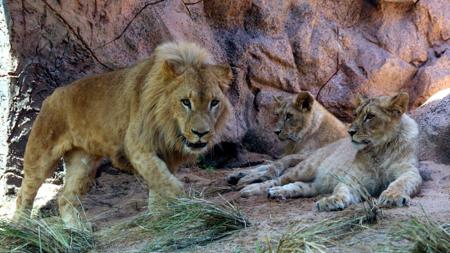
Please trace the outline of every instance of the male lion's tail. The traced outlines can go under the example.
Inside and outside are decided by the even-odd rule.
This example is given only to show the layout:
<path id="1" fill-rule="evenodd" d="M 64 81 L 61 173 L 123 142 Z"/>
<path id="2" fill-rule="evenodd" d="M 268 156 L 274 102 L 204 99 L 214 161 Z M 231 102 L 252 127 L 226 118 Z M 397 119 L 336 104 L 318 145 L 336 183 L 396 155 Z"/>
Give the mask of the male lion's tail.
<path id="1" fill-rule="evenodd" d="M 208 51 L 193 43 L 189 42 L 169 42 L 162 44 L 155 49 L 154 58 L 155 64 L 161 64 L 162 67 L 169 67 L 170 70 L 181 73 L 189 66 L 197 68 L 202 66 L 210 61 L 210 55 Z"/>

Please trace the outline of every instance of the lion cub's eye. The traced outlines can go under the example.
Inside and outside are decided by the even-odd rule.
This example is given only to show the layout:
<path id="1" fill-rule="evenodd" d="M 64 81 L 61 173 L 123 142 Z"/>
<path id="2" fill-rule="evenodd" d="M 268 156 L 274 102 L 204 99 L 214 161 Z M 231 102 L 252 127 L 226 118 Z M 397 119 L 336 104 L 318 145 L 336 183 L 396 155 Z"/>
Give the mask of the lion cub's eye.
<path id="1" fill-rule="evenodd" d="M 288 120 L 292 118 L 293 116 L 293 114 L 289 113 L 287 113 L 286 116 L 286 120 Z"/>
<path id="2" fill-rule="evenodd" d="M 215 99 L 213 99 L 210 103 L 210 107 L 212 108 L 216 107 L 219 103 L 219 100 Z"/>
<path id="3" fill-rule="evenodd" d="M 368 113 L 365 118 L 364 120 L 366 121 L 371 119 L 375 117 L 375 115 L 371 113 Z"/>
<path id="4" fill-rule="evenodd" d="M 189 99 L 182 99 L 181 102 L 184 106 L 190 109 L 191 109 L 191 103 Z"/>

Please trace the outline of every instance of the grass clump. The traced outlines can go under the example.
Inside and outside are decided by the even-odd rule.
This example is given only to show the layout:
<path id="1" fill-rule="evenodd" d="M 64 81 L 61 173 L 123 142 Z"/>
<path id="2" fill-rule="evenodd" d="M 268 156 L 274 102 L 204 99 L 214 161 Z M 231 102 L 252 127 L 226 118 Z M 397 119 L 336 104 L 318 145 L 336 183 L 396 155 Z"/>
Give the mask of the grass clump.
<path id="1" fill-rule="evenodd" d="M 78 228 L 66 228 L 63 223 L 59 218 L 39 219 L 25 218 L 25 216 L 19 224 L 14 224 L 6 220 L 0 220 L 0 252 L 11 252 L 32 253 L 36 252 L 47 253 L 58 253 L 62 252 L 71 253 L 86 252 L 94 247 L 92 232 L 87 226 Z"/>
<path id="2" fill-rule="evenodd" d="M 364 186 L 358 179 L 349 174 L 345 177 L 335 177 L 340 181 L 351 187 L 361 198 L 364 201 L 361 208 L 355 209 L 348 209 L 342 212 L 337 217 L 326 219 L 316 223 L 310 224 L 299 224 L 289 229 L 282 235 L 278 242 L 271 243 L 268 239 L 263 249 L 258 250 L 259 252 L 274 253 L 279 253 L 290 252 L 294 253 L 313 252 L 327 252 L 328 248 L 338 246 L 338 241 L 348 236 L 351 236 L 365 228 L 367 224 L 375 224 L 379 218 L 381 213 L 376 200 L 372 197 Z"/>
<path id="3" fill-rule="evenodd" d="M 157 251 L 168 251 L 185 248 L 194 245 L 202 245 L 229 235 L 238 230 L 246 227 L 250 224 L 245 217 L 237 207 L 228 201 L 221 203 L 217 203 L 196 197 L 183 197 L 164 201 L 164 204 L 156 206 L 149 214 L 135 220 L 134 223 L 155 236 L 152 242 L 146 247 L 146 251 L 152 252 Z"/>
<path id="4" fill-rule="evenodd" d="M 450 223 L 441 225 L 435 221 L 428 215 L 424 212 L 423 217 L 413 217 L 408 221 L 399 223 L 391 232 L 389 236 L 390 238 L 390 244 L 387 251 L 390 252 L 402 252 L 425 253 L 446 253 L 450 252 Z M 409 247 L 405 246 L 405 241 L 411 246 Z"/>
<path id="5" fill-rule="evenodd" d="M 370 209 L 362 209 L 355 211 L 347 211 L 342 216 L 323 220 L 317 223 L 307 225 L 305 224 L 299 224 L 287 230 L 275 244 L 267 241 L 265 247 L 259 252 L 273 253 L 296 252 L 300 253 L 307 252 L 326 252 L 329 247 L 337 246 L 340 239 L 350 236 L 364 228 L 365 224 L 370 224 L 376 222 L 376 212 L 366 212 Z"/>

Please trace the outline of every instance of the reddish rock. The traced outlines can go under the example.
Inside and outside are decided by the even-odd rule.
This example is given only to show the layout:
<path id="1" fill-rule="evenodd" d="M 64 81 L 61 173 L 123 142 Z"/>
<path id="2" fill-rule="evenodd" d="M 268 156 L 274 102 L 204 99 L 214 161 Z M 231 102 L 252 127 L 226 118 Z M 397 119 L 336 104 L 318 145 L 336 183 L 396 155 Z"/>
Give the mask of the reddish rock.
<path id="1" fill-rule="evenodd" d="M 416 107 L 423 103 L 428 98 L 435 93 L 439 91 L 450 87 L 450 44 L 447 48 L 441 51 L 437 51 L 432 57 L 432 60 L 427 64 L 417 71 L 416 75 L 410 87 L 412 98 L 413 106 Z"/>
<path id="2" fill-rule="evenodd" d="M 429 43 L 433 46 L 439 45 L 447 41 L 447 46 L 450 38 L 450 5 L 447 0 L 419 0 L 415 6 L 415 20 L 414 22 L 418 29 L 425 37 Z"/>
<path id="3" fill-rule="evenodd" d="M 22 181 L 22 177 L 15 174 L 11 172 L 7 172 L 0 176 L 0 197 L 4 195 L 10 195 L 15 194 Z"/>
<path id="4" fill-rule="evenodd" d="M 21 178 L 13 173 L 9 172 L 7 172 L 1 176 L 1 180 L 4 180 L 4 184 L 5 183 L 9 185 L 13 185 L 17 187 L 19 187 L 21 184 Z"/>
<path id="5" fill-rule="evenodd" d="M 440 163 L 450 164 L 450 90 L 448 90 L 445 97 L 438 97 L 435 99 L 432 98 L 426 103 L 411 113 L 413 117 L 419 125 L 420 135 L 419 156 L 420 160 L 431 160 Z"/>
<path id="6" fill-rule="evenodd" d="M 414 21 L 415 15 L 411 15 L 411 11 L 414 7 L 406 3 L 415 3 L 417 0 L 403 1 L 395 1 L 392 0 L 383 2 L 390 2 L 383 4 L 381 8 L 383 14 L 380 20 L 381 24 L 375 35 L 380 46 L 389 52 L 397 56 L 406 62 L 418 66 L 426 61 L 427 59 L 428 42 L 426 37 L 421 35 Z M 402 4 L 393 4 L 393 2 L 402 2 Z"/>
<path id="7" fill-rule="evenodd" d="M 28 132 L 42 102 L 55 88 L 85 76 L 128 66 L 150 55 L 155 46 L 166 40 L 187 40 L 196 42 L 208 49 L 216 62 L 227 62 L 233 67 L 234 79 L 228 94 L 234 110 L 227 127 L 223 141 L 240 143 L 251 129 L 252 138 L 268 138 L 268 145 L 277 145 L 277 141 L 269 138 L 272 124 L 272 99 L 274 95 L 289 95 L 300 90 L 307 90 L 341 119 L 351 120 L 352 100 L 358 92 L 368 95 L 390 94 L 403 90 L 409 91 L 412 105 L 418 106 L 436 91 L 448 87 L 448 61 L 450 30 L 450 6 L 447 0 L 396 1 L 381 0 L 377 1 L 350 0 L 336 1 L 293 0 L 287 1 L 240 0 L 177 1 L 173 0 L 117 1 L 44 0 L 40 1 L 7 1 L 10 18 L 11 47 L 18 64 L 11 87 L 11 98 L 8 139 L 9 150 L 8 163 L 9 168 L 20 168 Z M 276 149 L 266 148 L 266 152 L 271 153 Z"/>

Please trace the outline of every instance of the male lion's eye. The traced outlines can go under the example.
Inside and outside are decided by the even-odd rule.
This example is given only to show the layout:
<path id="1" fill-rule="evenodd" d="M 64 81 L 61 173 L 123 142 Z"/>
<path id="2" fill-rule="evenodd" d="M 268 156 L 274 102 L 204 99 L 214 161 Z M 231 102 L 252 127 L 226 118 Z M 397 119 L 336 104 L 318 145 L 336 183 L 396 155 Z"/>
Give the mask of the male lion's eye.
<path id="1" fill-rule="evenodd" d="M 219 104 L 219 100 L 214 99 L 214 101 L 213 99 L 210 103 L 210 107 L 212 108 L 218 105 Z"/>
<path id="2" fill-rule="evenodd" d="M 189 99 L 182 99 L 181 102 L 183 105 L 190 109 L 191 109 L 191 103 Z"/>
<path id="3" fill-rule="evenodd" d="M 290 113 L 287 113 L 286 116 L 286 120 L 288 120 L 292 118 L 294 116 Z"/>

